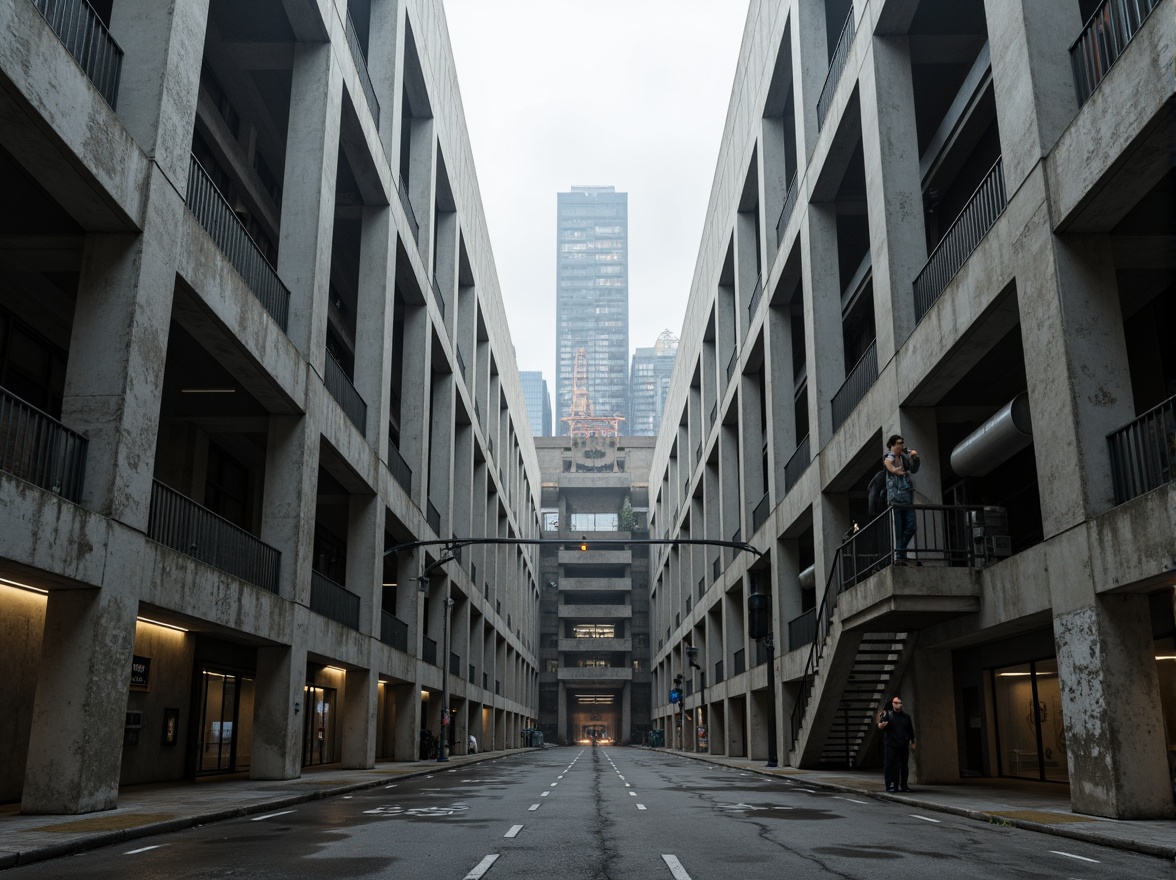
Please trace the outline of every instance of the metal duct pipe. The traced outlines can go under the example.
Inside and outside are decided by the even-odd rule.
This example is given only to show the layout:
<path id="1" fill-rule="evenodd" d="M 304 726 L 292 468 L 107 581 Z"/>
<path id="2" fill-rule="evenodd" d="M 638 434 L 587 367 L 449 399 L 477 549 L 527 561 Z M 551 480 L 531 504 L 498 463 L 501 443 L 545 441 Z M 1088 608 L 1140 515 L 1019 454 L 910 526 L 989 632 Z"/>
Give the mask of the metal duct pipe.
<path id="1" fill-rule="evenodd" d="M 815 565 L 810 565 L 798 574 L 798 584 L 801 589 L 815 589 Z"/>
<path id="2" fill-rule="evenodd" d="M 1022 392 L 954 448 L 950 456 L 951 469 L 961 476 L 984 476 L 1022 450 L 1032 444 L 1032 428 L 1030 408 L 1027 394 Z"/>

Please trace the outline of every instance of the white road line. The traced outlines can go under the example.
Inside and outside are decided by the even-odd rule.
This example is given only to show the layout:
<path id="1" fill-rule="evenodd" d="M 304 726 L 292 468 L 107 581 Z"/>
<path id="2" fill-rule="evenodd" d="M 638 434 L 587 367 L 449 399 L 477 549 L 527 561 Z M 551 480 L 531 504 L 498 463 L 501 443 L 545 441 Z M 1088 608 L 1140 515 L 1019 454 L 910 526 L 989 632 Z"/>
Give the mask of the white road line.
<path id="1" fill-rule="evenodd" d="M 396 787 L 396 785 L 394 784 L 390 784 L 383 787 L 386 789 L 390 789 Z"/>
<path id="2" fill-rule="evenodd" d="M 868 802 L 854 799 L 852 798 L 840 796 L 834 796 L 834 799 L 840 799 L 867 806 Z"/>
<path id="3" fill-rule="evenodd" d="M 137 854 L 149 851 L 164 846 L 163 843 L 159 845 L 152 845 L 129 851 L 123 854 L 130 855 Z"/>
<path id="4" fill-rule="evenodd" d="M 251 821 L 260 821 L 288 814 L 295 812 L 295 810 L 288 810 L 284 811 L 273 813 L 251 818 Z"/>
<path id="5" fill-rule="evenodd" d="M 640 804 L 636 804 L 637 809 L 641 811 L 646 811 L 647 809 L 646 805 Z"/>
<path id="6" fill-rule="evenodd" d="M 555 788 L 558 784 L 558 782 L 552 782 L 549 787 Z"/>
<path id="7" fill-rule="evenodd" d="M 529 807 L 529 811 L 535 811 L 539 809 L 541 805 L 541 804 L 537 803 L 535 804 L 534 804 Z"/>
<path id="8" fill-rule="evenodd" d="M 524 826 L 522 824 L 518 824 L 511 827 L 509 831 L 504 835 L 504 838 L 513 838 L 517 836 Z"/>
<path id="9" fill-rule="evenodd" d="M 630 791 L 628 794 L 631 796 L 636 797 L 637 795 L 637 793 L 633 791 Z"/>
<path id="10" fill-rule="evenodd" d="M 939 823 L 942 821 L 940 820 L 923 816 L 916 814 L 909 814 L 912 818 L 921 819 L 919 820 L 935 823 Z"/>
<path id="11" fill-rule="evenodd" d="M 1096 863 L 1101 863 L 1097 860 L 1061 851 L 1051 851 L 1051 853 L 1087 862 Z"/>
<path id="12" fill-rule="evenodd" d="M 677 880 L 691 880 L 690 876 L 685 870 L 678 859 L 674 855 L 663 854 L 662 857 L 669 868 L 673 877 Z"/>
<path id="13" fill-rule="evenodd" d="M 625 785 L 625 787 L 631 787 L 631 784 L 626 782 Z"/>
<path id="14" fill-rule="evenodd" d="M 480 880 L 499 857 L 496 853 L 487 856 L 470 872 L 462 880 Z"/>
<path id="15" fill-rule="evenodd" d="M 345 795 L 347 796 L 343 796 L 343 799 L 350 799 L 354 796 L 350 795 Z"/>
<path id="16" fill-rule="evenodd" d="M 545 797 L 549 796 L 551 792 L 549 791 L 545 791 L 540 794 L 541 797 Z"/>

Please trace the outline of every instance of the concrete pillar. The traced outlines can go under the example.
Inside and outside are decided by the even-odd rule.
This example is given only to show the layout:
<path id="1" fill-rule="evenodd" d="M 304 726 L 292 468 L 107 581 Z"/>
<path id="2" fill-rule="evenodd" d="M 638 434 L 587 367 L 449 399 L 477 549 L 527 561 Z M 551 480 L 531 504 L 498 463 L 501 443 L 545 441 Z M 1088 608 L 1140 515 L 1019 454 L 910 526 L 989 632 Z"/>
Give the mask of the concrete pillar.
<path id="1" fill-rule="evenodd" d="M 288 335 L 321 377 L 324 367 L 337 163 L 343 85 L 341 71 L 333 58 L 330 43 L 300 43 L 295 46 L 282 204 L 278 273 L 291 292 Z"/>
<path id="2" fill-rule="evenodd" d="M 557 730 L 558 744 L 568 741 L 567 689 L 564 682 L 560 682 L 558 686 L 558 707 Z"/>
<path id="3" fill-rule="evenodd" d="M 146 225 L 141 235 L 88 235 L 83 251 L 64 392 L 62 423 L 88 437 L 83 506 L 142 531 L 147 530 L 165 362 L 176 271 L 173 258 L 178 249 L 174 236 L 181 225 L 183 206 L 163 176 L 155 169 L 148 176 Z"/>
<path id="4" fill-rule="evenodd" d="M 209 0 L 163 3 L 156 0 L 115 0 L 111 15 L 111 33 L 124 52 L 118 88 L 117 114 L 144 153 L 155 162 L 178 192 L 186 192 Z"/>
<path id="5" fill-rule="evenodd" d="M 938 429 L 935 408 L 901 408 L 884 431 L 883 446 L 878 455 L 878 467 L 881 468 L 882 458 L 886 451 L 885 442 L 891 435 L 898 434 L 904 438 L 906 448 L 915 450 L 919 453 L 920 471 L 911 477 L 914 484 L 916 504 L 940 504 L 942 499 L 941 472 L 939 456 Z"/>
<path id="6" fill-rule="evenodd" d="M 781 539 L 776 542 L 776 551 L 771 571 L 773 592 L 777 599 L 773 613 L 777 615 L 779 622 L 775 637 L 776 657 L 803 646 L 790 644 L 788 638 L 788 623 L 803 613 L 801 589 L 798 580 L 800 568 L 800 554 L 799 541 L 795 539 Z"/>
<path id="7" fill-rule="evenodd" d="M 959 781 L 960 773 L 952 657 L 951 650 L 934 648 L 920 649 L 916 648 L 903 689 L 904 710 L 910 713 L 916 729 L 916 748 L 912 755 L 912 781 L 923 784 L 951 783 Z"/>
<path id="8" fill-rule="evenodd" d="M 921 185 L 920 160 L 908 38 L 904 37 L 876 37 L 860 78 L 863 158 L 866 182 L 878 362 L 880 367 L 888 362 L 915 327 L 912 281 L 926 261 L 927 253 Z"/>
<path id="9" fill-rule="evenodd" d="M 249 772 L 252 779 L 292 779 L 300 775 L 304 713 L 310 710 L 305 704 L 304 691 L 306 676 L 306 634 L 309 612 L 306 608 L 297 608 L 296 635 L 292 646 L 259 647 L 257 651 L 252 764 Z"/>
<path id="10" fill-rule="evenodd" d="M 368 405 L 368 421 L 365 434 L 368 442 L 384 462 L 388 457 L 388 424 L 390 413 L 390 381 L 392 358 L 401 353 L 392 351 L 395 274 L 394 222 L 391 209 L 386 206 L 364 207 L 362 217 L 355 339 L 354 382 L 356 390 Z"/>
<path id="11" fill-rule="evenodd" d="M 818 609 L 822 602 L 836 556 L 836 551 L 851 522 L 848 511 L 848 499 L 843 495 L 835 496 L 822 493 L 813 503 L 813 529 L 814 533 L 816 602 Z"/>
<path id="12" fill-rule="evenodd" d="M 367 57 L 368 72 L 381 110 L 379 128 L 380 138 L 392 169 L 398 168 L 400 147 L 397 124 L 401 117 L 403 96 L 402 82 L 396 71 L 403 70 L 404 40 L 399 38 L 402 32 L 401 21 L 405 5 L 397 0 L 370 0 L 369 45 Z"/>
<path id="13" fill-rule="evenodd" d="M 768 755 L 769 739 L 769 720 L 768 697 L 766 691 L 750 691 L 749 696 L 749 757 L 756 760 L 766 760 Z"/>
<path id="14" fill-rule="evenodd" d="M 346 671 L 343 697 L 341 766 L 346 769 L 369 769 L 374 767 L 376 748 L 376 712 L 378 693 L 378 675 L 371 669 L 350 668 Z"/>
<path id="15" fill-rule="evenodd" d="M 800 231 L 805 327 L 805 337 L 809 401 L 809 426 L 810 448 L 814 461 L 820 450 L 833 435 L 831 405 L 832 398 L 845 380 L 845 361 L 841 328 L 842 324 L 835 206 L 829 204 L 810 205 Z"/>
<path id="16" fill-rule="evenodd" d="M 1128 820 L 1170 818 L 1176 816 L 1166 758 L 1166 738 L 1147 595 L 1115 594 L 1095 597 L 1092 603 L 1060 613 L 1055 602 L 1054 632 L 1066 735 L 1066 749 L 1073 809 L 1077 812 Z M 1051 588 L 1058 575 L 1051 571 Z"/>
<path id="17" fill-rule="evenodd" d="M 1083 27 L 1078 3 L 1042 3 L 1035 0 L 985 0 L 985 6 L 996 106 L 1000 108 L 999 128 L 1006 192 L 1015 193 L 1031 172 L 1054 145 L 1078 109 L 1069 48 Z"/>
<path id="18" fill-rule="evenodd" d="M 359 632 L 374 634 L 378 632 L 376 624 L 382 599 L 385 506 L 375 495 L 349 495 L 349 517 L 346 551 L 346 588 L 360 597 Z"/>
<path id="19" fill-rule="evenodd" d="M 82 813 L 115 808 L 121 767 L 123 734 L 138 605 L 137 597 L 116 580 L 98 590 L 54 590 L 47 597 L 40 666 L 33 708 L 21 808 L 24 813 Z"/>
<path id="20" fill-rule="evenodd" d="M 271 416 L 269 422 L 261 539 L 281 552 L 279 579 L 279 595 L 304 605 L 309 603 L 310 579 L 313 551 L 313 536 L 318 473 L 319 437 L 302 416 Z"/>
<path id="21" fill-rule="evenodd" d="M 744 699 L 726 701 L 727 726 L 727 749 L 726 754 L 731 757 L 746 757 L 746 705 Z"/>
<path id="22" fill-rule="evenodd" d="M 773 306 L 767 313 L 765 340 L 765 373 L 769 439 L 768 452 L 769 484 L 774 505 L 779 502 L 785 495 L 784 468 L 796 449 L 801 438 L 797 436 L 796 423 L 793 413 L 795 393 L 791 331 L 793 318 L 786 309 Z"/>
<path id="23" fill-rule="evenodd" d="M 414 474 L 414 501 L 423 511 L 427 489 L 427 449 L 431 402 L 430 388 L 432 335 L 427 310 L 422 304 L 407 307 L 404 324 L 404 351 L 398 355 L 403 366 L 403 380 L 401 390 L 401 441 L 399 450 Z"/>
<path id="24" fill-rule="evenodd" d="M 393 690 L 397 723 L 395 738 L 395 752 L 399 760 L 415 761 L 419 759 L 419 732 L 421 728 L 421 711 L 420 688 L 414 682 L 395 686 Z"/>
<path id="25" fill-rule="evenodd" d="M 795 22 L 791 28 L 793 68 L 796 73 L 795 86 L 795 105 L 798 111 L 797 128 L 797 155 L 805 158 L 797 164 L 806 167 L 820 133 L 817 120 L 817 103 L 827 74 L 829 62 L 825 8 L 825 0 L 798 0 L 794 7 Z"/>

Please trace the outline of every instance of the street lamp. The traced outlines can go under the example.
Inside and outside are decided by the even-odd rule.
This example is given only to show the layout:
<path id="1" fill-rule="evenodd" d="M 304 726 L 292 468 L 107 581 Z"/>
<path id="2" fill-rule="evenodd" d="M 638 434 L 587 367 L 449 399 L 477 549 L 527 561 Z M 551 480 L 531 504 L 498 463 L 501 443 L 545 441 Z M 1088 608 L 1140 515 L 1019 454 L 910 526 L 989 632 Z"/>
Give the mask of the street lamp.
<path id="1" fill-rule="evenodd" d="M 769 739 L 767 768 L 777 768 L 776 697 L 776 689 L 774 665 L 774 642 L 772 628 L 771 601 L 770 594 L 756 593 L 748 597 L 749 636 L 761 642 L 766 651 L 768 667 L 768 694 L 769 698 L 768 733 Z"/>
<path id="2" fill-rule="evenodd" d="M 452 727 L 452 718 L 449 706 L 448 678 L 450 673 L 449 666 L 449 650 L 450 610 L 455 601 L 447 594 L 450 588 L 448 580 L 446 580 L 446 597 L 443 602 L 444 610 L 443 627 L 442 688 L 441 733 L 437 762 L 448 762 L 447 750 L 448 728 Z"/>

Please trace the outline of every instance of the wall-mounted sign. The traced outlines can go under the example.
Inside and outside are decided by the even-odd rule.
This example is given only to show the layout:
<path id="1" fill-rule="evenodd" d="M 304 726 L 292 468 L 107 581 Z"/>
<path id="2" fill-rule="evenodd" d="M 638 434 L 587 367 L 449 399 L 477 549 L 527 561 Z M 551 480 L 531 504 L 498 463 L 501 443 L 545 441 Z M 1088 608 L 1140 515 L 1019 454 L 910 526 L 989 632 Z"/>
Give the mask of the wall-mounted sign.
<path id="1" fill-rule="evenodd" d="M 130 688 L 133 691 L 147 691 L 149 688 L 149 678 L 151 658 L 134 655 L 132 661 Z"/>
<path id="2" fill-rule="evenodd" d="M 175 745 L 178 740 L 178 732 L 179 712 L 179 708 L 164 708 L 164 721 L 162 735 L 162 745 Z"/>

